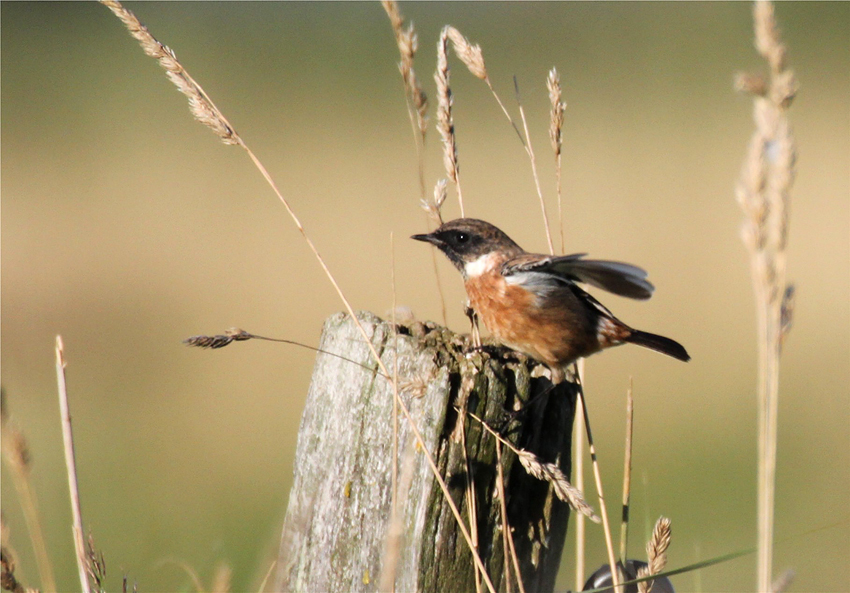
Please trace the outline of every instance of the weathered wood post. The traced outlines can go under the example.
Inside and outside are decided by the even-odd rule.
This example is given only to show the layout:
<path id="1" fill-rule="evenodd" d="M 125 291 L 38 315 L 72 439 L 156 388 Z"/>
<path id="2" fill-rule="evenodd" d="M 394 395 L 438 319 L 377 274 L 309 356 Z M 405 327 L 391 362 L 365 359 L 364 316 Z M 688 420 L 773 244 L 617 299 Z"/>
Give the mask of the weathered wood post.
<path id="1" fill-rule="evenodd" d="M 503 426 L 516 401 L 525 402 L 551 387 L 547 378 L 531 378 L 535 364 L 513 354 L 469 353 L 469 340 L 435 324 L 417 322 L 396 327 L 367 312 L 357 314 L 388 370 L 396 365 L 403 397 L 425 441 L 418 445 L 405 418 L 398 414 L 397 500 L 400 520 L 392 522 L 393 444 L 393 393 L 391 381 L 381 375 L 352 319 L 343 313 L 330 317 L 325 324 L 319 348 L 349 359 L 319 353 L 299 431 L 293 484 L 283 530 L 276 579 L 276 590 L 310 592 L 377 591 L 380 583 L 394 582 L 396 591 L 476 591 L 472 555 L 421 448 L 431 452 L 467 525 L 469 521 L 467 467 L 473 479 L 479 553 L 496 590 L 505 590 L 505 563 L 500 502 L 498 496 L 495 439 L 477 421 L 456 411 L 463 406 L 495 428 Z M 551 484 L 528 475 L 510 450 L 504 448 L 502 463 L 509 521 L 526 591 L 552 591 L 567 529 L 568 506 L 556 498 Z M 570 449 L 576 390 L 566 383 L 539 400 L 521 422 L 514 421 L 505 435 L 511 442 L 570 473 Z M 460 437 L 461 417 L 465 431 L 466 459 Z M 516 590 L 515 571 L 510 565 L 512 590 Z M 395 525 L 399 537 L 387 537 Z"/>

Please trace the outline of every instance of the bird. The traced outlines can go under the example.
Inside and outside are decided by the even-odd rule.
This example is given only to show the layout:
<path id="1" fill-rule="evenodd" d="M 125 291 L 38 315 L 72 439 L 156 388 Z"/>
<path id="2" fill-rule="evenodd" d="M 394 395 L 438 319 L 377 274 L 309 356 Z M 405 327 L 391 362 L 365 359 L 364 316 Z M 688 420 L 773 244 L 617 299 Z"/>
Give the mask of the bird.
<path id="1" fill-rule="evenodd" d="M 500 343 L 543 363 L 550 369 L 552 383 L 557 384 L 566 379 L 566 369 L 571 363 L 605 349 L 627 343 L 635 344 L 686 362 L 691 358 L 685 348 L 673 339 L 633 328 L 621 321 L 597 300 L 577 285 L 582 283 L 628 298 L 645 300 L 651 297 L 655 287 L 647 280 L 647 272 L 634 265 L 613 261 L 585 259 L 586 253 L 559 256 L 528 253 L 495 225 L 473 218 L 459 218 L 442 224 L 431 233 L 412 235 L 412 239 L 429 243 L 439 248 L 462 274 L 470 306 L 490 332 Z"/>

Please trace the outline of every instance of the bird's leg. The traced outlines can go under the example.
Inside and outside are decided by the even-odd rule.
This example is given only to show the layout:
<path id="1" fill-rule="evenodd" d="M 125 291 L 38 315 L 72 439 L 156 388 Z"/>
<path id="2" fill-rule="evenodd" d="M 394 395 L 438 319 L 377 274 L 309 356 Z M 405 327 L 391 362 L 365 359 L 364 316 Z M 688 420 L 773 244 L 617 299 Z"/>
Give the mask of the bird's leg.
<path id="1" fill-rule="evenodd" d="M 470 321 L 471 327 L 471 335 L 473 344 L 473 348 L 477 350 L 481 348 L 481 342 L 477 312 L 470 306 L 468 300 L 464 305 L 464 313 Z"/>

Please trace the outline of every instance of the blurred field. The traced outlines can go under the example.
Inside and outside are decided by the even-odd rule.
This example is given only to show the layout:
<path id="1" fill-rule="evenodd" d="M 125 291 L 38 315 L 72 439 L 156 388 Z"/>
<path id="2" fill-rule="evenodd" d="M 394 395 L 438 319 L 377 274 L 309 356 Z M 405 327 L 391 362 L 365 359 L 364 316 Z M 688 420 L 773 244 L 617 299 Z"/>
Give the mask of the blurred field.
<path id="1" fill-rule="evenodd" d="M 84 517 L 107 559 L 109 590 L 118 590 L 124 570 L 145 591 L 192 589 L 187 574 L 166 559 L 186 561 L 209 583 L 219 562 L 232 565 L 234 590 L 256 590 L 274 554 L 285 509 L 300 415 L 314 357 L 307 350 L 251 342 L 212 352 L 187 349 L 182 338 L 238 326 L 253 332 L 316 344 L 323 319 L 343 308 L 283 209 L 241 150 L 224 146 L 189 115 L 184 100 L 106 8 L 92 3 L 2 3 L 2 379 L 13 418 L 29 437 L 35 483 L 52 558 L 63 589 L 76 586 L 53 363 L 54 335 L 65 340 Z M 752 46 L 749 3 L 414 3 L 401 6 L 421 36 L 416 68 L 431 97 L 438 29 L 449 22 L 482 47 L 495 86 L 513 109 L 513 74 L 519 81 L 551 214 L 555 204 L 544 77 L 553 64 L 560 70 L 566 99 L 565 174 L 567 248 L 646 267 L 658 291 L 649 304 L 603 299 L 625 322 L 681 340 L 694 357 L 687 366 L 629 346 L 588 361 L 588 396 L 609 500 L 619 499 L 625 390 L 633 376 L 636 398 L 632 555 L 642 558 L 645 536 L 660 513 L 673 519 L 672 568 L 747 547 L 755 543 L 756 432 L 754 310 L 747 256 L 737 234 L 741 216 L 732 191 L 752 128 L 750 99 L 732 93 L 733 72 L 763 68 Z M 418 204 L 416 162 L 389 23 L 377 3 L 132 3 L 128 5 L 199 81 L 276 178 L 355 307 L 383 314 L 392 304 L 390 233 L 395 234 L 396 298 L 422 318 L 440 319 L 440 308 L 428 248 L 406 238 L 426 228 Z M 850 591 L 846 568 L 850 546 L 850 102 L 850 3 L 779 3 L 776 12 L 802 87 L 790 115 L 800 151 L 791 218 L 789 274 L 798 287 L 795 324 L 785 349 L 782 369 L 775 567 L 797 569 L 792 591 Z M 467 214 L 494 222 L 529 250 L 547 249 L 529 166 L 515 135 L 484 86 L 452 61 L 456 125 Z M 673 579 L 678 591 L 749 591 L 755 583 L 751 556 Z M 36 568 L 14 488 L 4 465 L 1 498 L 23 582 L 38 585 Z M 464 330 L 462 285 L 453 268 L 440 259 L 451 328 Z M 438 136 L 431 131 L 426 172 L 429 189 L 442 174 Z M 589 567 L 605 558 L 601 533 L 591 528 Z M 572 553 L 563 562 L 561 584 L 572 587 Z M 446 214 L 458 214 L 452 196 Z"/>

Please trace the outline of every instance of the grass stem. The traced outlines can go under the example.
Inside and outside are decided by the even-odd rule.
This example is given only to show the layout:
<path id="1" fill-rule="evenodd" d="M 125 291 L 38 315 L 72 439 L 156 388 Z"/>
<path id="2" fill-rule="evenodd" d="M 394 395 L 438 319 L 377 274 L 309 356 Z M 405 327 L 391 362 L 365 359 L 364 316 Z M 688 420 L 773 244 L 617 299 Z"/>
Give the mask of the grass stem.
<path id="1" fill-rule="evenodd" d="M 75 457 L 74 445 L 66 383 L 64 349 L 62 337 L 57 335 L 55 348 L 58 391 L 65 457 L 69 486 L 72 517 L 72 526 L 77 564 L 81 588 L 84 593 L 89 593 L 91 590 L 88 577 L 86 547 L 84 542 L 82 518 Z"/>

